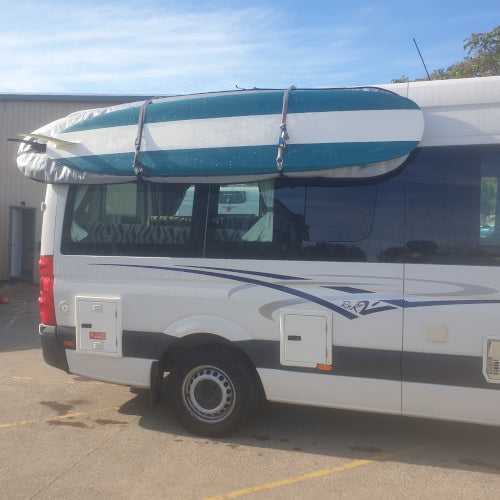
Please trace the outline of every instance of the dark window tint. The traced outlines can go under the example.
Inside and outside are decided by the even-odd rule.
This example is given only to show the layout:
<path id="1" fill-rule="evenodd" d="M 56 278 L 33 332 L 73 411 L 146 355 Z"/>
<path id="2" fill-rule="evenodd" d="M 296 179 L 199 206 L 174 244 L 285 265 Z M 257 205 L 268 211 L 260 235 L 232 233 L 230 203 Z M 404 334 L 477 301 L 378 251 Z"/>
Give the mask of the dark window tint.
<path id="1" fill-rule="evenodd" d="M 500 148 L 490 146 L 470 147 L 423 148 L 407 170 L 407 227 L 405 251 L 407 262 L 425 262 L 441 264 L 488 265 L 500 265 L 500 239 L 495 223 L 497 213 L 500 209 L 497 186 L 500 175 Z"/>
<path id="2" fill-rule="evenodd" d="M 305 222 L 308 233 L 308 238 L 310 242 L 333 241 L 355 242 L 365 240 L 371 232 L 374 213 L 377 189 L 377 185 L 362 185 L 354 187 L 333 188 L 329 187 L 307 187 L 305 210 Z"/>
<path id="3" fill-rule="evenodd" d="M 206 196 L 195 196 L 195 187 L 190 185 L 141 183 L 112 185 L 87 185 L 71 186 L 68 198 L 62 244 L 62 253 L 113 255 L 164 255 L 168 256 L 201 255 L 202 243 L 200 239 L 202 218 L 200 215 L 206 207 Z M 198 206 L 200 210 L 193 210 Z"/>
<path id="4" fill-rule="evenodd" d="M 402 258 L 402 221 L 403 193 L 402 176 L 396 178 L 382 180 L 378 183 L 370 182 L 342 183 L 325 180 L 308 180 L 302 181 L 282 179 L 245 184 L 221 186 L 218 193 L 213 189 L 211 199 L 217 200 L 217 207 L 212 207 L 207 234 L 206 256 L 218 258 L 243 258 L 266 259 L 352 261 L 391 261 L 394 257 L 400 262 Z M 244 203 L 223 203 L 230 197 L 237 198 L 231 192 L 244 193 Z M 395 252 L 390 252 L 394 248 L 400 249 Z"/>
<path id="5" fill-rule="evenodd" d="M 391 177 L 372 181 L 340 182 L 323 179 L 293 180 L 285 178 L 233 185 L 205 185 L 134 183 L 117 185 L 71 186 L 68 196 L 61 249 L 63 253 L 107 255 L 169 256 L 227 258 L 379 262 L 415 262 L 443 264 L 500 265 L 500 232 L 496 225 L 496 218 L 500 213 L 500 146 L 466 146 L 422 148 L 402 171 Z M 406 211 L 403 205 L 406 181 Z"/>

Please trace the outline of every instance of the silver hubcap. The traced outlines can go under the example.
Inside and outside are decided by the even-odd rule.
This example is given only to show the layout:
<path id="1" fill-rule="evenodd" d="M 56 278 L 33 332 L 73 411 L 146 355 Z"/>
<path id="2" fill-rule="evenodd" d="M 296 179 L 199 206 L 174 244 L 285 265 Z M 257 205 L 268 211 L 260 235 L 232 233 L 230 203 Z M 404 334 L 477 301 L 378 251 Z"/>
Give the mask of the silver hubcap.
<path id="1" fill-rule="evenodd" d="M 212 366 L 208 365 L 197 367 L 190 371 L 184 379 L 182 390 L 183 402 L 193 416 L 199 420 L 204 422 L 215 423 L 223 420 L 229 416 L 234 408 L 236 395 L 233 383 L 223 371 Z"/>

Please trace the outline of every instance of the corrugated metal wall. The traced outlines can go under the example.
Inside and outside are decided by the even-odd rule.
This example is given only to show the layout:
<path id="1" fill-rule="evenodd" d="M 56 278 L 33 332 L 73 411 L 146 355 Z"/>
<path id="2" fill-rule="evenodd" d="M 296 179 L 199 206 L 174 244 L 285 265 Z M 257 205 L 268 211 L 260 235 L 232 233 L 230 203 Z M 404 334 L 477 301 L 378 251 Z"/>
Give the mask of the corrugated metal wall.
<path id="1" fill-rule="evenodd" d="M 41 234 L 41 213 L 40 206 L 45 194 L 45 185 L 26 178 L 18 171 L 16 164 L 16 157 L 18 144 L 5 140 L 9 138 L 16 138 L 17 133 L 28 133 L 52 121 L 65 116 L 76 110 L 104 107 L 122 102 L 141 100 L 140 96 L 97 96 L 93 102 L 89 96 L 45 96 L 19 96 L 18 101 L 14 95 L 4 96 L 0 95 L 0 280 L 9 280 L 11 276 L 11 268 L 9 239 L 10 233 L 10 220 L 12 212 L 23 213 L 21 209 L 16 210 L 12 207 L 34 207 L 36 216 L 34 251 L 34 281 L 39 282 L 38 269 L 39 245 Z"/>

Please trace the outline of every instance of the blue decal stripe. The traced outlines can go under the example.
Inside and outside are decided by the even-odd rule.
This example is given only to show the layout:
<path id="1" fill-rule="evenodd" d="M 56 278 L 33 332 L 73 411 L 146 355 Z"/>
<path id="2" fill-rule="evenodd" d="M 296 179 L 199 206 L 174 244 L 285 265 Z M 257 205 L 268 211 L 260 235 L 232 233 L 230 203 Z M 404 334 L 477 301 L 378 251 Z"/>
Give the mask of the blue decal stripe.
<path id="1" fill-rule="evenodd" d="M 394 300 L 384 300 L 384 302 L 403 308 L 428 307 L 435 306 L 439 306 L 475 304 L 496 304 L 500 303 L 500 300 L 489 299 L 489 300 L 466 299 L 460 300 L 461 299 L 449 300 L 439 300 L 417 301 L 410 302 L 404 299 L 396 299 Z"/>
<path id="2" fill-rule="evenodd" d="M 261 286 L 279 291 L 291 295 L 299 297 L 322 306 L 339 314 L 349 319 L 355 319 L 357 316 L 349 312 L 336 305 L 318 297 L 283 285 L 271 283 L 248 277 L 244 277 L 198 269 L 181 268 L 158 266 L 133 265 L 127 264 L 103 264 L 91 264 L 89 265 L 120 267 L 163 270 L 179 272 L 185 272 L 215 277 Z"/>
<path id="3" fill-rule="evenodd" d="M 155 102 L 149 105 L 146 111 L 146 123 L 153 123 L 184 120 L 215 118 L 235 116 L 244 116 L 282 114 L 283 91 L 271 91 L 269 92 L 254 92 L 212 96 Z M 392 93 L 380 92 L 374 92 L 352 89 L 320 89 L 316 90 L 295 90 L 289 96 L 288 114 L 294 113 L 340 111 L 419 109 L 413 101 Z M 103 114 L 76 124 L 62 131 L 71 132 L 138 124 L 139 106 Z"/>
<path id="4" fill-rule="evenodd" d="M 175 267 L 120 264 L 110 264 L 100 263 L 91 265 L 100 266 L 125 267 L 162 270 L 180 272 L 185 272 L 221 278 L 273 289 L 315 303 L 335 312 L 349 319 L 357 319 L 358 315 L 352 313 L 345 309 L 317 296 L 291 288 L 287 286 L 232 274 L 210 271 L 204 269 L 215 269 L 224 271 L 224 268 L 198 268 L 190 269 L 191 266 L 179 266 Z M 365 316 L 370 314 L 392 310 L 398 307 L 405 308 L 458 305 L 487 304 L 499 304 L 500 300 L 488 299 L 490 300 L 476 300 L 472 299 L 456 300 L 444 300 L 420 301 L 410 302 L 404 299 L 393 299 L 389 300 L 382 300 L 376 303 L 384 303 L 390 305 L 365 309 L 360 312 L 358 316 Z M 297 278 L 240 270 L 227 269 L 232 272 L 253 274 L 268 277 L 278 277 L 278 279 L 297 279 Z M 360 292 L 371 293 L 363 290 L 359 290 Z"/>
<path id="5" fill-rule="evenodd" d="M 397 307 L 389 305 L 387 306 L 383 306 L 367 309 L 362 310 L 359 314 L 364 316 L 370 314 L 377 313 L 385 311 L 397 309 Z"/>
<path id="6" fill-rule="evenodd" d="M 371 294 L 375 292 L 356 288 L 347 286 L 323 286 L 323 288 L 325 288 L 351 294 Z"/>
<path id="7" fill-rule="evenodd" d="M 146 176 L 179 177 L 253 175 L 276 173 L 276 146 L 272 145 L 256 146 L 149 151 L 140 153 L 140 162 L 146 167 Z M 286 149 L 284 172 L 300 172 L 310 170 L 314 164 L 313 170 L 320 170 L 361 165 L 381 162 L 405 156 L 419 144 L 414 141 L 390 141 L 384 142 L 309 144 L 289 144 Z M 98 173 L 105 172 L 121 176 L 133 175 L 132 165 L 134 152 L 55 159 L 56 162 L 77 170 Z"/>
<path id="8" fill-rule="evenodd" d="M 204 269 L 222 271 L 244 274 L 266 277 L 283 280 L 299 280 L 308 281 L 309 279 L 307 278 L 284 275 L 269 273 L 245 270 L 227 268 L 223 268 L 204 266 L 181 266 L 185 268 Z"/>

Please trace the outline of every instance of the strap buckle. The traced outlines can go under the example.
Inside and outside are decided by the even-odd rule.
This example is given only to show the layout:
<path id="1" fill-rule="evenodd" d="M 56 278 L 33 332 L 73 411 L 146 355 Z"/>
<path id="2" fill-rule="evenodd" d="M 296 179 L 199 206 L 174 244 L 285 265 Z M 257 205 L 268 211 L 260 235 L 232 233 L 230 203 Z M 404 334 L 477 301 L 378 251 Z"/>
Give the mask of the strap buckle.
<path id="1" fill-rule="evenodd" d="M 288 109 L 289 95 L 291 91 L 296 90 L 296 87 L 292 85 L 284 92 L 283 100 L 282 117 L 282 122 L 280 126 L 280 133 L 278 143 L 278 152 L 276 162 L 278 169 L 281 174 L 283 167 L 283 159 L 284 151 L 286 147 L 286 141 L 290 138 L 287 131 L 286 120 Z"/>

